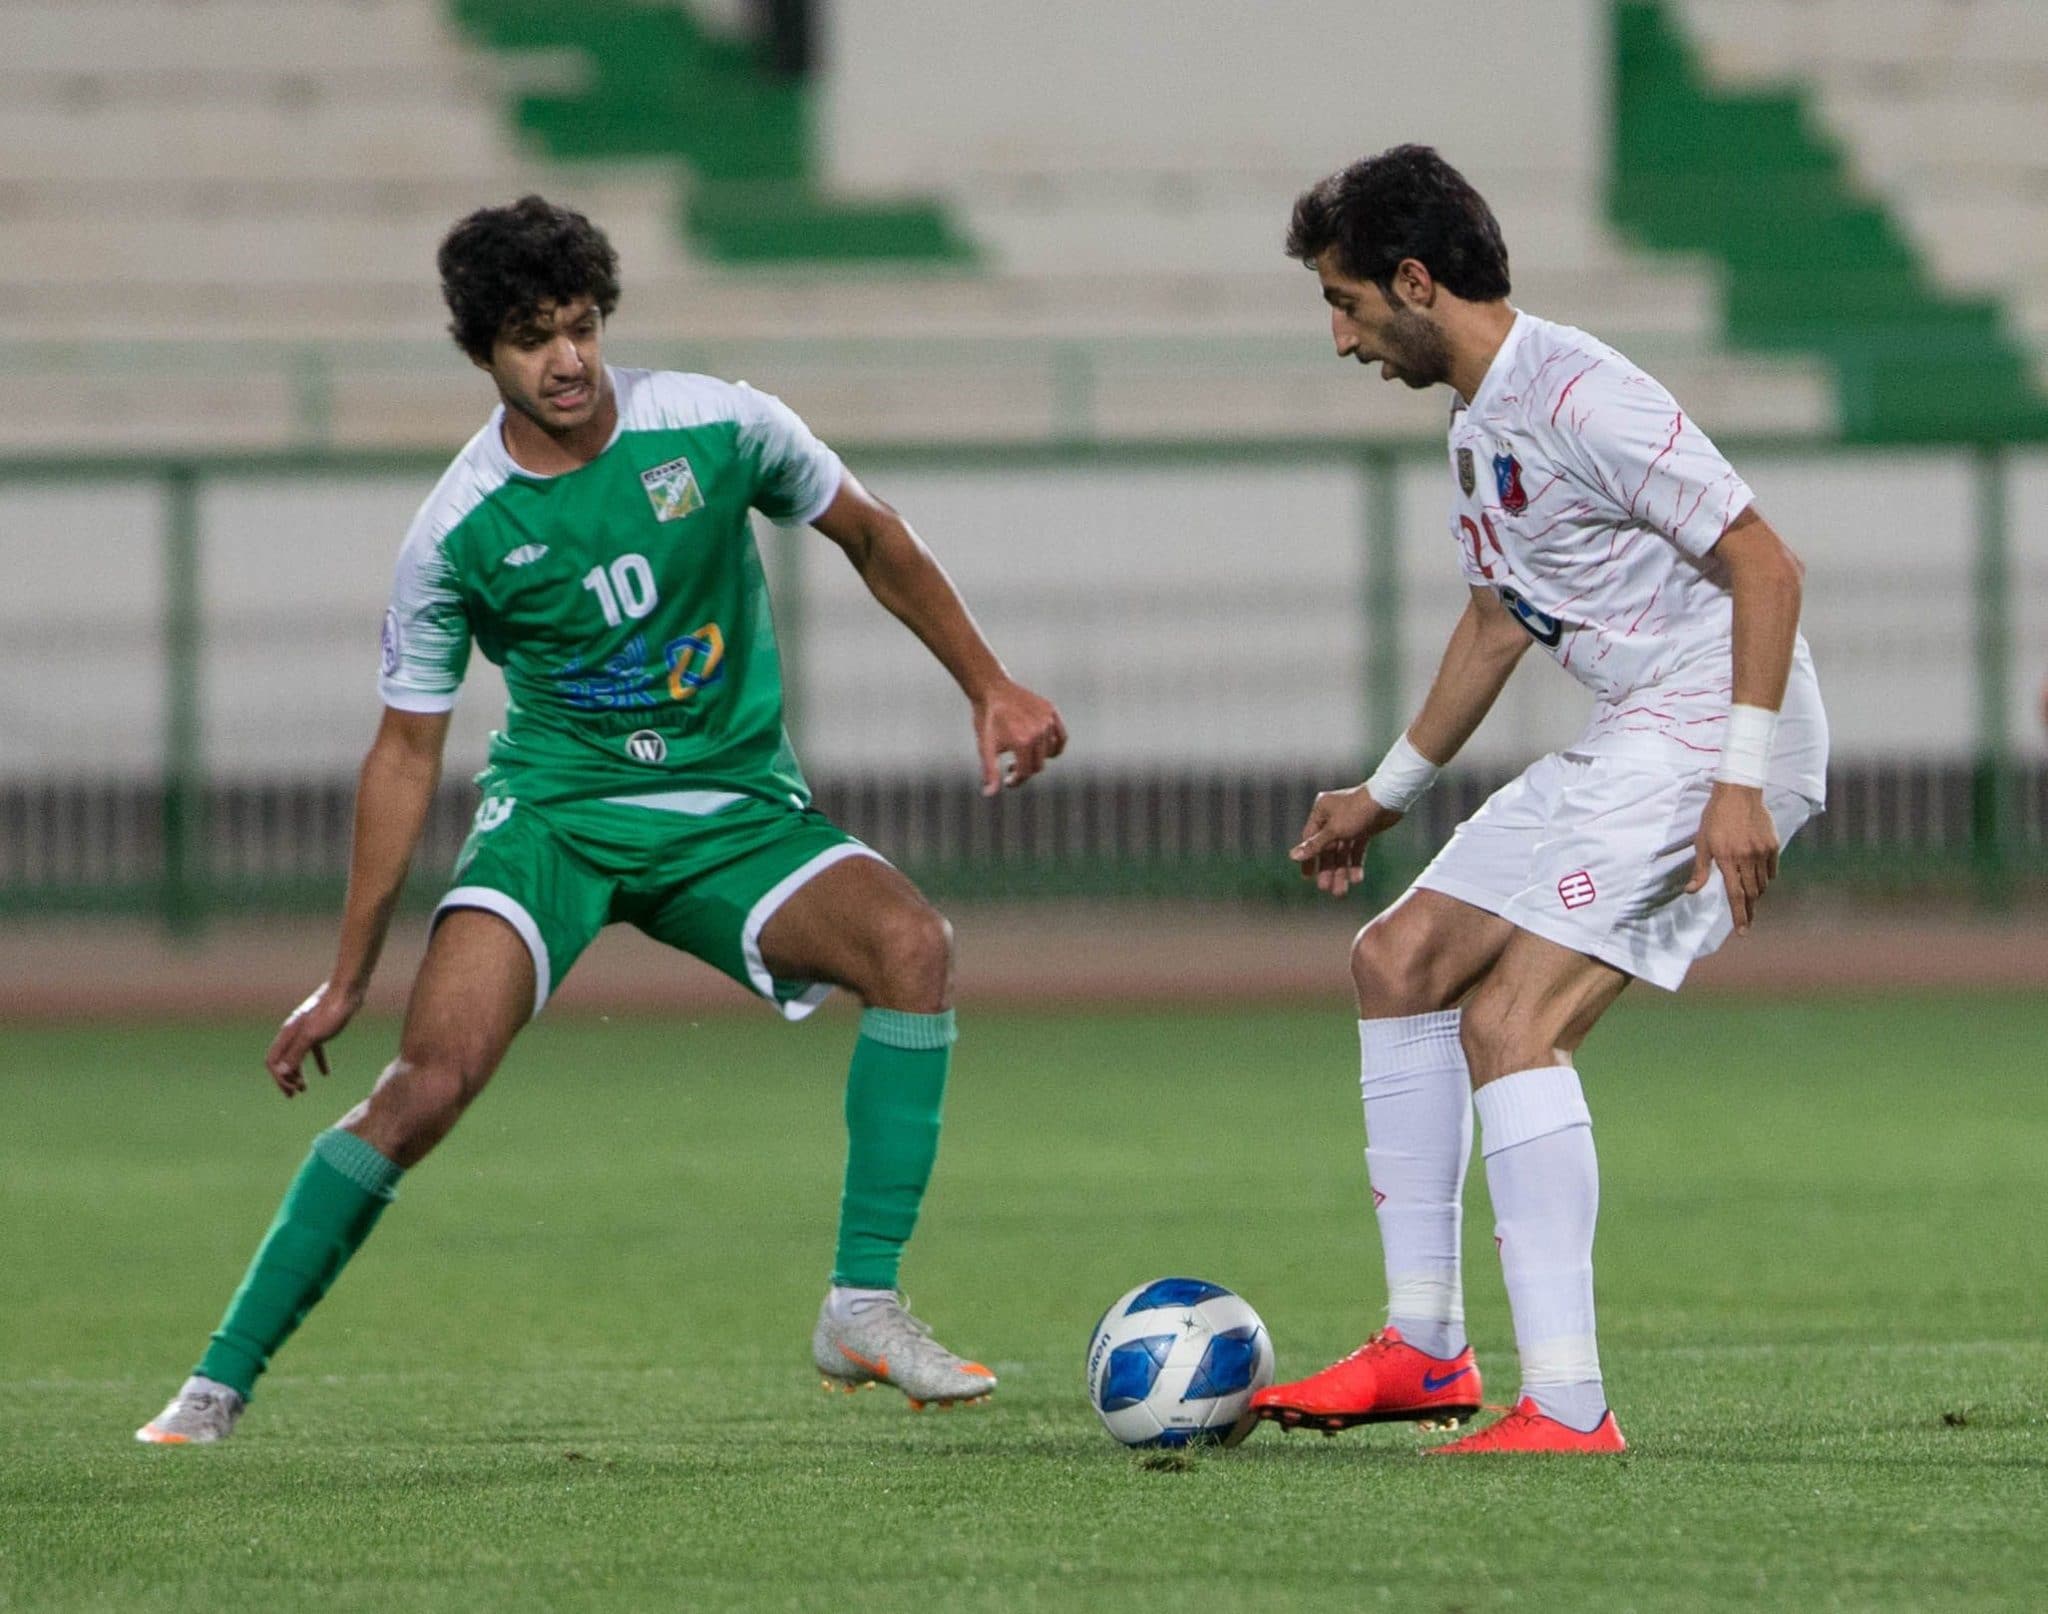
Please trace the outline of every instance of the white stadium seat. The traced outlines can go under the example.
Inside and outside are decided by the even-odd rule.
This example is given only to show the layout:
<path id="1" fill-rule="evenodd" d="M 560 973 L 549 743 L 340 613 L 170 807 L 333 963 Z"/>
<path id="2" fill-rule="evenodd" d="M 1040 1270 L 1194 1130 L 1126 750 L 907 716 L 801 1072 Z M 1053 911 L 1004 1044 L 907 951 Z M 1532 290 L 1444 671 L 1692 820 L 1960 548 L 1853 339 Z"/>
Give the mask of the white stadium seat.
<path id="1" fill-rule="evenodd" d="M 371 180 L 482 179 L 504 168 L 518 153 L 495 108 L 479 104 L 361 108 L 316 102 L 305 106 L 247 105 L 153 107 L 117 104 L 104 109 L 87 103 L 61 107 L 0 105 L 0 182 L 34 179 L 177 181 L 208 179 L 255 182 L 318 181 L 338 173 Z"/>
<path id="2" fill-rule="evenodd" d="M 441 5 L 408 0 L 157 0 L 8 0 L 4 15 L 7 71 L 89 75 L 143 65 L 154 71 L 213 71 L 242 68 L 284 68 L 304 74 L 363 67 L 408 70 L 433 61 L 458 67 L 467 49 L 449 32 Z"/>
<path id="3" fill-rule="evenodd" d="M 691 176 L 681 160 L 562 166 L 527 146 L 507 115 L 514 82 L 581 83 L 574 53 L 496 54 L 461 36 L 440 0 L 6 0 L 0 70 L 0 344 L 97 343 L 78 371 L 90 408 L 0 397 L 0 445 L 287 441 L 303 418 L 307 374 L 322 376 L 324 428 L 335 442 L 445 442 L 476 415 L 473 379 L 447 354 L 430 259 L 446 225 L 467 209 L 540 188 L 600 217 L 626 260 L 618 349 L 764 361 L 803 389 L 820 420 L 859 437 L 1032 438 L 1087 428 L 1137 436 L 1336 432 L 1434 432 L 1434 408 L 1370 387 L 1331 361 L 1313 286 L 1279 246 L 1296 189 L 1350 155 L 1408 134 L 1436 140 L 1486 190 L 1503 216 L 1520 303 L 1616 340 L 1726 430 L 1825 429 L 1833 419 L 1827 374 L 1809 363 L 1727 355 L 1720 346 L 1720 280 L 1711 266 L 1638 254 L 1605 223 L 1604 0 L 1572 0 L 1537 17 L 1517 0 L 1471 0 L 1462 25 L 1518 60 L 1545 96 L 1448 102 L 1417 84 L 1379 79 L 1365 95 L 1334 56 L 1294 85 L 1321 0 L 1275 0 L 1260 36 L 1219 60 L 1213 43 L 1166 29 L 1172 0 L 1046 0 L 1010 21 L 1063 42 L 1064 66 L 1002 55 L 939 73 L 959 30 L 1009 27 L 996 12 L 936 15 L 922 0 L 869 0 L 833 9 L 820 116 L 832 190 L 850 196 L 936 195 L 979 246 L 972 269 L 731 271 L 695 257 L 679 226 Z M 1681 0 L 1681 16 L 1731 83 L 1810 78 L 1855 164 L 1916 229 L 1938 270 L 1958 288 L 2002 293 L 2027 329 L 2048 327 L 2048 9 L 2018 0 Z M 258 386 L 194 382 L 189 422 L 136 374 L 242 341 Z M 1119 60 L 1114 94 L 1046 117 L 1041 79 Z"/>

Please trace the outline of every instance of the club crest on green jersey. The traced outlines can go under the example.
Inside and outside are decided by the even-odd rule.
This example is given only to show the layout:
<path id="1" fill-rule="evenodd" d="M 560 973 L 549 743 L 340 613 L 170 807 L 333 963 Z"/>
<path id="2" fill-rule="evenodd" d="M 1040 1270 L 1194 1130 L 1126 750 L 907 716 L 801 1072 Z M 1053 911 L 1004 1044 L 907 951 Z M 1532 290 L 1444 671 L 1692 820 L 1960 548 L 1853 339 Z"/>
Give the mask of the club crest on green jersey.
<path id="1" fill-rule="evenodd" d="M 680 457 L 642 473 L 641 480 L 658 521 L 664 523 L 684 518 L 705 505 L 705 500 L 688 459 Z"/>

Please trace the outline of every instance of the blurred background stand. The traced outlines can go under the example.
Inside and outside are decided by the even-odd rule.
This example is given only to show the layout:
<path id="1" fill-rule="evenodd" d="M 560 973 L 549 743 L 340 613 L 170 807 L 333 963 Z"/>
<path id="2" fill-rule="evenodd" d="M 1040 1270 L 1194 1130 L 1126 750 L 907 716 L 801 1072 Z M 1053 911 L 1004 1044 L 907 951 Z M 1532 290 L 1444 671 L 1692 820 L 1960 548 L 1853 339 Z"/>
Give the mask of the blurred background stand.
<path id="1" fill-rule="evenodd" d="M 1295 0 L 1254 8 L 744 0 L 16 0 L 0 82 L 0 486 L 0 907 L 14 939 L 166 934 L 165 958 L 331 922 L 345 870 L 354 768 L 375 724 L 375 640 L 396 546 L 420 498 L 492 399 L 442 330 L 432 251 L 457 215 L 533 188 L 588 209 L 622 250 L 626 297 L 607 340 L 611 360 L 740 376 L 785 397 L 932 541 L 1017 671 L 1061 701 L 1076 743 L 1030 792 L 980 802 L 958 694 L 814 535 L 760 530 L 788 665 L 792 728 L 824 806 L 991 930 L 1057 947 L 1112 905 L 1168 961 L 1213 921 L 1286 958 L 1299 935 L 1340 990 L 1342 933 L 1371 907 L 1321 913 L 1299 893 L 1283 854 L 1316 788 L 1355 781 L 1418 701 L 1462 594 L 1445 527 L 1442 403 L 1333 360 L 1313 280 L 1279 251 L 1293 194 L 1350 157 L 1408 138 L 1436 142 L 1501 213 L 1522 307 L 1595 330 L 1659 376 L 1725 446 L 1809 567 L 1806 621 L 1836 729 L 1830 812 L 1800 837 L 1765 925 L 1841 938 L 1983 919 L 1996 937 L 2036 920 L 2048 880 L 2048 750 L 2036 712 L 2048 644 L 2048 13 L 2018 0 L 1568 0 L 1464 7 L 1471 83 L 1382 74 L 1365 97 L 1335 39 L 1371 29 L 1370 7 Z M 1554 668 L 1533 664 L 1373 874 L 1382 901 L 1495 783 L 1577 731 L 1586 696 Z M 430 899 L 463 833 L 503 686 L 474 664 L 411 896 Z M 25 965 L 0 972 L 0 1008 L 27 1004 Z M 1242 990 L 1279 990 L 1247 956 Z"/>

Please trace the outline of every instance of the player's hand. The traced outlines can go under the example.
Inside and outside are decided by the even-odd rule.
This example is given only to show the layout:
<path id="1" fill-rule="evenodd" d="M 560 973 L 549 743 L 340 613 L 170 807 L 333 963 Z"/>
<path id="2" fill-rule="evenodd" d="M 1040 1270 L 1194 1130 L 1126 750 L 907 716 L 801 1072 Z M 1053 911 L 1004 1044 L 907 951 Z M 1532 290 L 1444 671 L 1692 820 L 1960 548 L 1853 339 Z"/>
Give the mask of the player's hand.
<path id="1" fill-rule="evenodd" d="M 1685 892 L 1696 893 L 1704 887 L 1714 869 L 1720 869 L 1737 933 L 1746 932 L 1767 885 L 1777 876 L 1780 842 L 1760 789 L 1716 781 L 1706 807 L 1695 843 L 1695 863 Z"/>
<path id="2" fill-rule="evenodd" d="M 1003 788 L 1020 786 L 1043 769 L 1046 762 L 1061 755 L 1068 741 L 1061 714 L 1051 702 L 1010 679 L 995 684 L 971 704 L 982 775 L 982 794 L 991 798 Z M 1006 755 L 1011 759 L 1006 771 L 1001 760 Z"/>
<path id="3" fill-rule="evenodd" d="M 1338 898 L 1362 882 L 1365 851 L 1370 840 L 1399 823 L 1404 815 L 1381 806 L 1362 784 L 1351 789 L 1319 793 L 1312 805 L 1299 842 L 1289 853 L 1304 878 L 1312 878 L 1320 891 Z"/>
<path id="4" fill-rule="evenodd" d="M 307 1089 L 302 1067 L 309 1053 L 323 1076 L 330 1073 L 324 1045 L 344 1029 L 362 1003 L 361 993 L 337 992 L 330 983 L 324 983 L 287 1017 L 266 1054 L 265 1065 L 280 1091 L 290 1098 Z"/>

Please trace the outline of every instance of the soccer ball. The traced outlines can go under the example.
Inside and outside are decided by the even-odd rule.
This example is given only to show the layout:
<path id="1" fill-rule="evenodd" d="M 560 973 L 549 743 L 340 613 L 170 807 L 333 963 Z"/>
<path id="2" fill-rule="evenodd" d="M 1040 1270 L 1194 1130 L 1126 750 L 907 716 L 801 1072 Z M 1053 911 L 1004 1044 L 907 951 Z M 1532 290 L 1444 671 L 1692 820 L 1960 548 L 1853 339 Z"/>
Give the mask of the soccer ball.
<path id="1" fill-rule="evenodd" d="M 1251 1428 L 1246 1414 L 1252 1394 L 1272 1381 L 1275 1355 L 1262 1320 L 1244 1299 L 1219 1285 L 1192 1278 L 1163 1278 L 1139 1286 L 1115 1301 L 1097 1325 L 1086 1359 L 1089 1399 L 1112 1437 L 1130 1447 L 1178 1447 L 1207 1442 L 1234 1444 Z"/>

